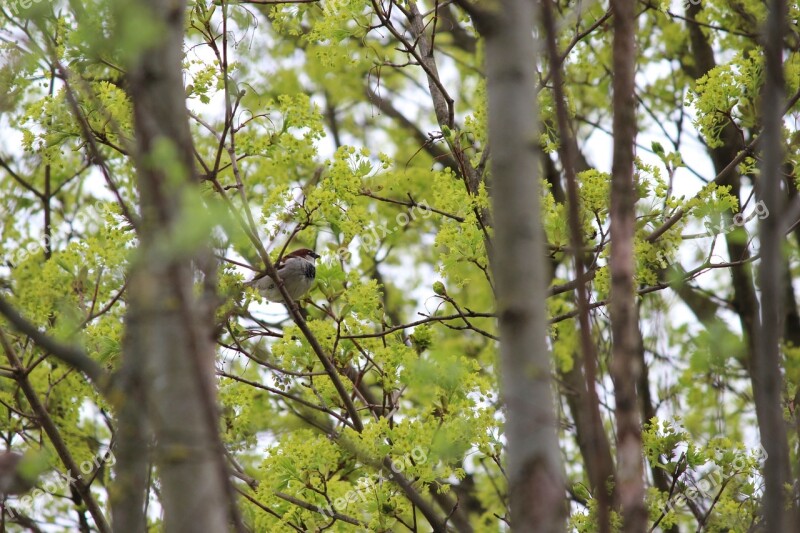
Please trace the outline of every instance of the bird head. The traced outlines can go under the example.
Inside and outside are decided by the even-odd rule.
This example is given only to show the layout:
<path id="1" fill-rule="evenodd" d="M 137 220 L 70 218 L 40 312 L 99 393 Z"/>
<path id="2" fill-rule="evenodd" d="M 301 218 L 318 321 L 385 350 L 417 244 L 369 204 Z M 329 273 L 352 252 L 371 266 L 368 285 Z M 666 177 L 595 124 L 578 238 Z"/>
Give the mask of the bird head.
<path id="1" fill-rule="evenodd" d="M 295 257 L 303 259 L 312 262 L 321 256 L 312 250 L 307 248 L 301 248 L 284 255 L 280 262 L 285 262 L 288 258 Z"/>

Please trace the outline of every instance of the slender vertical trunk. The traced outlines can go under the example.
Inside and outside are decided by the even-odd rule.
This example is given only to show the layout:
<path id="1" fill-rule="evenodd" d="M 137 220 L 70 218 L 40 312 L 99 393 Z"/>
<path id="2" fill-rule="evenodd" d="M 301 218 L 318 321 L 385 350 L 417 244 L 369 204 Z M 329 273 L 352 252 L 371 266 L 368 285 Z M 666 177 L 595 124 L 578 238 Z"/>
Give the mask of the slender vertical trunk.
<path id="1" fill-rule="evenodd" d="M 546 319 L 544 301 L 546 272 L 543 237 L 539 209 L 539 162 L 535 71 L 536 57 L 533 38 L 534 3 L 526 0 L 503 0 L 484 22 L 489 113 L 489 135 L 492 148 L 492 196 L 496 247 L 492 257 L 497 290 L 503 391 L 506 408 L 506 428 L 509 486 L 512 528 L 519 531 L 555 532 L 564 530 L 566 513 L 564 483 L 557 433 L 551 376 L 551 358 L 546 342 Z"/>
<path id="2" fill-rule="evenodd" d="M 640 411 L 636 388 L 641 372 L 639 352 L 641 341 L 635 297 L 634 276 L 635 270 L 634 253 L 635 203 L 633 173 L 633 152 L 636 134 L 635 93 L 635 20 L 636 6 L 634 0 L 612 0 L 611 7 L 614 15 L 613 68 L 613 132 L 614 138 L 612 172 L 610 219 L 611 248 L 609 264 L 611 280 L 611 298 L 610 311 L 613 344 L 611 370 L 615 391 L 615 411 L 617 427 L 617 469 L 615 490 L 617 503 L 623 515 L 624 532 L 641 532 L 646 530 L 647 512 L 644 503 L 644 482 Z"/>
<path id="3" fill-rule="evenodd" d="M 763 111 L 762 157 L 760 185 L 761 199 L 769 209 L 769 216 L 761 220 L 760 233 L 761 261 L 759 275 L 761 294 L 761 315 L 757 325 L 756 355 L 753 359 L 753 376 L 757 415 L 762 443 L 767 455 L 764 468 L 765 488 L 762 510 L 765 522 L 765 530 L 777 533 L 795 531 L 793 515 L 788 512 L 785 484 L 790 482 L 789 451 L 782 406 L 783 379 L 781 375 L 780 344 L 784 311 L 783 307 L 785 291 L 783 284 L 785 277 L 782 247 L 785 241 L 783 216 L 785 204 L 785 193 L 781 190 L 783 162 L 782 116 L 785 98 L 782 51 L 787 9 L 784 0 L 771 0 L 765 34 L 766 78 L 762 93 Z"/>

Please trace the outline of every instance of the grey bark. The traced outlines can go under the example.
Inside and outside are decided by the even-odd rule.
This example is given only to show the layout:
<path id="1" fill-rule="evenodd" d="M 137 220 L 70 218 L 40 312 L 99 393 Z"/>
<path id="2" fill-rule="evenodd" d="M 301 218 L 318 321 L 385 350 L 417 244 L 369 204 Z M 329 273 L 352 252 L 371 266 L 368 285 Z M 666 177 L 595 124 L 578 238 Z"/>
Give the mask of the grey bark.
<path id="1" fill-rule="evenodd" d="M 181 246 L 181 220 L 186 216 L 181 201 L 186 191 L 196 184 L 182 75 L 183 42 L 185 1 L 141 0 L 140 5 L 162 29 L 159 40 L 143 50 L 130 71 L 130 91 L 133 102 L 136 143 L 135 163 L 137 167 L 141 217 L 138 254 L 130 275 L 124 366 L 122 383 L 129 386 L 121 408 L 120 435 L 129 438 L 126 460 L 120 467 L 117 484 L 123 494 L 136 493 L 131 502 L 115 501 L 114 529 L 130 531 L 142 525 L 141 504 L 142 458 L 129 448 L 147 441 L 141 414 L 135 410 L 144 408 L 155 437 L 154 459 L 160 481 L 160 500 L 163 510 L 165 532 L 226 532 L 233 512 L 233 497 L 217 427 L 214 376 L 213 324 L 208 299 L 198 298 L 193 291 L 194 264 L 204 264 L 207 256 L 203 243 L 191 249 Z M 171 154 L 171 161 L 154 160 L 155 149 Z M 148 449 L 142 445 L 139 454 L 146 454 Z"/>
<path id="2" fill-rule="evenodd" d="M 489 118 L 489 136 L 493 151 L 491 163 L 492 177 L 491 197 L 494 210 L 495 248 L 492 259 L 497 291 L 503 395 L 506 406 L 506 425 L 508 476 L 512 527 L 517 531 L 564 532 L 566 511 L 564 479 L 558 442 L 551 376 L 551 357 L 546 343 L 545 282 L 546 278 L 544 245 L 539 210 L 539 160 L 535 73 L 536 55 L 533 37 L 535 3 L 524 0 L 503 0 L 480 24 L 486 40 L 486 64 Z"/>

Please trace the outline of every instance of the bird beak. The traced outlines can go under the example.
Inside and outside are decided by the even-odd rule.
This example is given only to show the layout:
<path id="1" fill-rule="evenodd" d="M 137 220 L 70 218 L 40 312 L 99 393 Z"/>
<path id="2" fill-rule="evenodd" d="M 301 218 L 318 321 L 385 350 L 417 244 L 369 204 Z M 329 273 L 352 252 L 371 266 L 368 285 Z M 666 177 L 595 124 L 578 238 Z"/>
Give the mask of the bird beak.
<path id="1" fill-rule="evenodd" d="M 316 259 L 321 257 L 320 255 L 312 251 L 312 252 L 309 253 L 310 256 Z"/>

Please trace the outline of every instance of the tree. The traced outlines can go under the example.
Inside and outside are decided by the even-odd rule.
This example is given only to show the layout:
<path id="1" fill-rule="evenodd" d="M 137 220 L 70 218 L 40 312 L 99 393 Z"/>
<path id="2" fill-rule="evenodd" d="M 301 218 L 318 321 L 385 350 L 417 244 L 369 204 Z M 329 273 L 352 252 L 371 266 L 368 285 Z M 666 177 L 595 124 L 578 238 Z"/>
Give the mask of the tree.
<path id="1" fill-rule="evenodd" d="M 538 133 L 535 99 L 535 48 L 533 38 L 534 9 L 532 3 L 509 1 L 485 12 L 473 12 L 473 17 L 486 41 L 486 67 L 489 140 L 493 148 L 491 162 L 494 237 L 485 243 L 492 256 L 500 340 L 501 378 L 506 421 L 508 489 L 511 524 L 519 530 L 559 531 L 564 529 L 564 481 L 557 439 L 557 428 L 550 375 L 551 355 L 546 344 L 546 318 L 543 297 L 546 284 L 543 233 L 540 215 L 538 167 L 540 150 L 532 141 Z"/>
<path id="2" fill-rule="evenodd" d="M 210 333 L 214 328 L 216 266 L 207 248 L 209 224 L 187 243 L 186 218 L 202 215 L 202 209 L 192 202 L 197 184 L 181 68 L 185 4 L 153 1 L 142 4 L 142 12 L 165 32 L 138 53 L 129 71 L 129 92 L 133 107 L 135 145 L 133 162 L 137 170 L 139 203 L 137 223 L 138 250 L 131 262 L 121 378 L 127 383 L 121 390 L 120 412 L 135 411 L 130 420 L 120 419 L 120 429 L 132 437 L 118 447 L 137 445 L 139 449 L 129 450 L 130 462 L 120 462 L 116 484 L 125 490 L 111 494 L 111 503 L 118 511 L 114 527 L 142 529 L 144 521 L 142 466 L 151 426 L 156 443 L 152 459 L 159 471 L 164 528 L 168 531 L 224 531 L 229 518 L 241 528 L 225 456 L 225 449 L 219 435 L 214 375 L 214 349 Z M 195 269 L 204 275 L 200 296 L 192 289 Z"/>
<path id="3" fill-rule="evenodd" d="M 4 446 L 47 465 L 32 493 L 8 496 L 1 511 L 5 527 L 114 530 L 399 531 L 569 530 L 574 531 L 792 531 L 797 520 L 798 388 L 800 314 L 792 284 L 800 236 L 798 190 L 800 86 L 800 11 L 796 3 L 704 0 L 671 7 L 648 0 L 585 4 L 557 1 L 283 0 L 148 2 L 9 2 L 1 6 L 0 152 L 0 397 Z M 301 303 L 270 305 L 243 283 L 301 245 L 319 252 L 316 287 Z"/>

